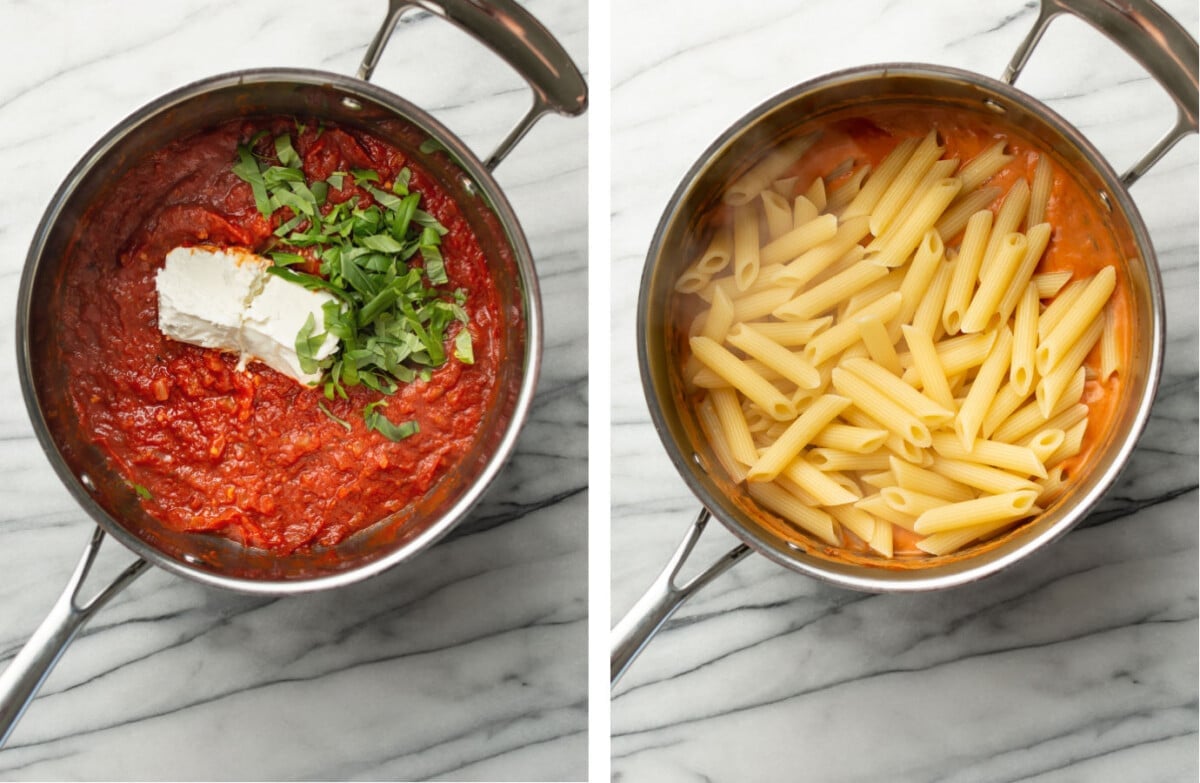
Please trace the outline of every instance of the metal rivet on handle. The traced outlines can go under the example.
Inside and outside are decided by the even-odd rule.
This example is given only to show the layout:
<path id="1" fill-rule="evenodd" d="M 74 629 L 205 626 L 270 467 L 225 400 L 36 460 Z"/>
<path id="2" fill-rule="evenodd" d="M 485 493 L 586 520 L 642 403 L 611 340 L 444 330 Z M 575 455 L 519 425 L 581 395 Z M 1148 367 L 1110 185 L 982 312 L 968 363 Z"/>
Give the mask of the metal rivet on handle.
<path id="1" fill-rule="evenodd" d="M 361 103 L 355 99 L 347 96 L 342 98 L 342 104 L 347 108 L 353 111 L 361 111 L 363 107 Z"/>
<path id="2" fill-rule="evenodd" d="M 89 474 L 84 473 L 80 475 L 80 483 L 90 492 L 96 492 L 96 486 Z"/>
<path id="3" fill-rule="evenodd" d="M 981 102 L 989 109 L 995 113 L 1000 114 L 1006 114 L 1007 110 L 1005 106 L 990 98 L 986 98 Z"/>
<path id="4" fill-rule="evenodd" d="M 1107 210 L 1110 214 L 1113 210 L 1113 207 L 1108 193 L 1107 191 L 1102 190 L 1098 192 L 1101 201 Z"/>

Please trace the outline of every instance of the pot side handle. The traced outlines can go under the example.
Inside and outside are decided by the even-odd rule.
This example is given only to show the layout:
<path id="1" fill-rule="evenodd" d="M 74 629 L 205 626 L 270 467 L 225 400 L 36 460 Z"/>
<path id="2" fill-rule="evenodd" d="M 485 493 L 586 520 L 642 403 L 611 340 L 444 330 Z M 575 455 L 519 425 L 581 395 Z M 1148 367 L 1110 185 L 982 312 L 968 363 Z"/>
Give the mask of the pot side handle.
<path id="1" fill-rule="evenodd" d="M 1175 126 L 1148 152 L 1121 177 L 1127 188 L 1140 178 L 1176 143 L 1184 136 L 1198 131 L 1198 99 L 1200 82 L 1197 43 L 1178 22 L 1150 0 L 1041 0 L 1039 16 L 1033 28 L 1018 48 L 1002 76 L 1005 82 L 1013 84 L 1048 26 L 1059 15 L 1069 13 L 1089 24 L 1123 49 L 1154 77 L 1175 102 L 1178 114 Z"/>
<path id="2" fill-rule="evenodd" d="M 587 108 L 587 86 L 579 70 L 558 41 L 530 14 L 511 0 L 389 0 L 388 14 L 366 53 L 357 74 L 360 79 L 369 80 L 401 15 L 408 10 L 422 9 L 452 23 L 486 45 L 528 82 L 533 94 L 533 104 L 530 109 L 486 161 L 485 167 L 491 171 L 499 164 L 541 117 L 550 111 L 566 116 L 578 116 Z"/>
<path id="3" fill-rule="evenodd" d="M 79 592 L 99 551 L 104 535 L 103 529 L 97 527 L 65 589 L 44 620 L 0 677 L 0 748 L 4 745 L 16 725 L 65 650 L 85 623 L 121 590 L 129 584 L 147 568 L 148 562 L 140 558 L 130 565 L 108 585 L 88 601 L 79 604 Z"/>
<path id="4" fill-rule="evenodd" d="M 653 636 L 678 608 L 694 594 L 751 552 L 751 548 L 745 544 L 738 545 L 682 586 L 675 585 L 674 580 L 708 523 L 710 515 L 707 509 L 702 509 L 668 563 L 646 592 L 614 627 L 611 633 L 610 684 L 613 688 L 629 666 Z"/>

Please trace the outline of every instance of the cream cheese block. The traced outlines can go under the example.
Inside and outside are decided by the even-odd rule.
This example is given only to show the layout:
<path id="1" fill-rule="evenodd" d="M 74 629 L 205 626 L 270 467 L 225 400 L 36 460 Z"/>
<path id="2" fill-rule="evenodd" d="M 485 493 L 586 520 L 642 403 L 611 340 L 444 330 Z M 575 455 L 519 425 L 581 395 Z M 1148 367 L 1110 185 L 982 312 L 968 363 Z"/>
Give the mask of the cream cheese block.
<path id="1" fill-rule="evenodd" d="M 337 299 L 326 292 L 312 291 L 300 285 L 266 272 L 272 261 L 241 249 L 198 246 L 173 248 L 167 255 L 164 266 L 156 276 L 159 311 L 159 327 L 166 337 L 202 347 L 239 354 L 241 368 L 255 359 L 309 387 L 320 381 L 321 373 L 304 373 L 295 349 L 296 337 L 310 314 L 314 317 L 317 334 L 324 331 L 323 305 Z M 314 356 L 319 361 L 336 352 L 339 339 L 328 333 Z"/>

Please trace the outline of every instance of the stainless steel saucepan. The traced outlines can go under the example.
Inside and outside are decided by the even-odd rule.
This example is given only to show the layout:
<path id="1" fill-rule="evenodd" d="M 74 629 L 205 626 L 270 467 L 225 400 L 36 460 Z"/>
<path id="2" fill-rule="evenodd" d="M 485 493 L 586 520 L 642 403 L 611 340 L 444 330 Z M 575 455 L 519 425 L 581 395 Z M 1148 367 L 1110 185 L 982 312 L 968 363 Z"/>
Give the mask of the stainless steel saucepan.
<path id="1" fill-rule="evenodd" d="M 794 87 L 755 108 L 717 139 L 691 168 L 669 202 L 649 248 L 638 301 L 638 354 L 643 384 L 653 422 L 676 468 L 704 506 L 677 551 L 647 592 L 612 630 L 610 673 L 614 684 L 661 625 L 694 593 L 750 553 L 757 552 L 786 567 L 842 587 L 873 592 L 931 591 L 961 585 L 997 572 L 1060 538 L 1089 513 L 1123 468 L 1147 422 L 1160 373 L 1163 352 L 1164 304 L 1158 267 L 1148 233 L 1127 189 L 1182 137 L 1197 130 L 1197 44 L 1177 22 L 1148 0 L 1042 0 L 1038 21 L 1014 55 L 1001 80 L 953 68 L 915 64 L 873 65 L 830 74 Z M 1087 472 L 1072 478 L 1072 487 L 1037 518 L 998 539 L 949 556 L 886 563 L 851 556 L 761 522 L 761 513 L 722 473 L 684 399 L 680 357 L 687 333 L 673 313 L 673 285 L 687 260 L 697 257 L 705 240 L 700 219 L 719 205 L 724 189 L 776 143 L 864 110 L 896 105 L 950 107 L 1002 123 L 1056 157 L 1092 198 L 1092 208 L 1104 216 L 1122 254 L 1135 314 L 1131 363 L 1123 378 L 1124 390 L 1110 429 L 1103 435 Z M 1130 54 L 1163 86 L 1178 108 L 1177 124 L 1137 164 L 1120 177 L 1082 134 L 1045 105 L 1012 86 L 1047 26 L 1064 12 L 1081 18 Z M 678 574 L 711 516 L 722 523 L 742 542 L 685 584 L 677 584 Z"/>
<path id="2" fill-rule="evenodd" d="M 151 564 L 201 583 L 247 593 L 284 595 L 346 586 L 392 567 L 432 545 L 467 515 L 509 457 L 533 399 L 540 361 L 542 330 L 538 282 L 529 247 L 513 210 L 491 173 L 536 121 L 550 111 L 573 117 L 586 108 L 586 83 L 566 52 L 544 27 L 511 0 L 390 0 L 387 15 L 354 78 L 315 70 L 265 69 L 223 74 L 184 87 L 144 106 L 103 137 L 75 166 L 52 199 L 35 233 L 19 286 L 16 335 L 21 386 L 35 432 L 58 476 L 98 526 L 60 600 L 0 679 L 0 741 L 1 745 L 61 654 L 87 620 Z M 173 532 L 147 515 L 101 451 L 80 436 L 61 367 L 52 356 L 62 299 L 57 286 L 64 268 L 74 262 L 74 240 L 91 229 L 87 213 L 135 162 L 170 142 L 232 119 L 282 115 L 314 117 L 340 126 L 362 129 L 391 143 L 421 164 L 457 202 L 476 234 L 498 285 L 501 308 L 521 315 L 506 329 L 495 403 L 482 423 L 478 442 L 445 485 L 402 515 L 388 516 L 329 550 L 278 556 L 248 549 L 218 537 Z M 368 81 L 402 13 L 420 9 L 449 21 L 488 46 L 526 80 L 534 93 L 531 109 L 484 162 L 462 142 L 424 110 Z M 106 533 L 131 550 L 139 558 L 89 600 L 80 595 L 82 585 Z"/>

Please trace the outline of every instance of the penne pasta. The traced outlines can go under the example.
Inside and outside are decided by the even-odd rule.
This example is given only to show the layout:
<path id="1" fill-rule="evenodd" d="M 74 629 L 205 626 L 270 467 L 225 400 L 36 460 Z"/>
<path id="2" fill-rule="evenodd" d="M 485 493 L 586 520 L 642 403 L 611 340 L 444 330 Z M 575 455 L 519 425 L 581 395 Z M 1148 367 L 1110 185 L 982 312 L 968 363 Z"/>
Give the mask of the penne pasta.
<path id="1" fill-rule="evenodd" d="M 1014 326 L 1013 354 L 1009 377 L 1014 393 L 1019 393 L 1023 399 L 1032 390 L 1035 376 L 1035 353 L 1037 345 L 1037 331 L 1039 308 L 1036 285 L 1031 282 L 1026 284 L 1024 293 L 1017 305 Z"/>
<path id="2" fill-rule="evenodd" d="M 1072 273 L 1068 271 L 1050 272 L 1034 275 L 1032 280 L 1037 287 L 1039 299 L 1048 299 L 1056 296 L 1071 279 Z"/>
<path id="3" fill-rule="evenodd" d="M 1019 233 L 1010 233 L 999 239 L 995 256 L 988 266 L 986 261 L 979 287 L 962 319 L 961 330 L 967 334 L 993 330 L 1002 323 L 999 305 L 1009 284 L 1025 256 L 1028 243 L 1026 237 Z"/>
<path id="4" fill-rule="evenodd" d="M 763 246 L 760 255 L 763 264 L 789 263 L 797 259 L 805 252 L 833 238 L 837 232 L 837 218 L 832 215 L 821 215 Z"/>
<path id="5" fill-rule="evenodd" d="M 893 343 L 883 322 L 876 314 L 867 316 L 855 316 L 853 320 L 857 324 L 861 340 L 872 360 L 877 364 L 896 376 L 902 375 L 903 371 Z"/>
<path id="6" fill-rule="evenodd" d="M 740 482 L 744 480 L 746 473 L 745 467 L 733 456 L 732 451 L 727 442 L 710 398 L 706 397 L 699 405 L 697 409 L 698 422 L 718 461 L 731 479 L 735 482 Z"/>
<path id="7" fill-rule="evenodd" d="M 915 415 L 901 406 L 860 377 L 839 367 L 832 372 L 832 383 L 838 393 L 852 400 L 854 405 L 863 411 L 890 431 L 917 447 L 928 447 L 931 443 L 931 436 L 928 426 Z"/>
<path id="8" fill-rule="evenodd" d="M 988 187 L 966 192 L 966 186 L 964 182 L 963 191 L 936 222 L 935 228 L 944 241 L 951 242 L 964 230 L 971 216 L 985 210 L 992 214 L 988 207 L 1004 193 L 1000 188 Z"/>
<path id="9" fill-rule="evenodd" d="M 994 398 L 1004 377 L 1008 374 L 1012 345 L 1012 334 L 1007 326 L 1003 326 L 995 344 L 984 362 L 954 420 L 954 429 L 964 449 L 971 449 L 984 417 Z"/>
<path id="10" fill-rule="evenodd" d="M 959 178 L 963 180 L 964 186 L 964 191 L 971 191 L 978 187 L 989 179 L 1014 158 L 1004 152 L 1006 141 L 998 141 L 965 164 L 959 174 Z"/>
<path id="11" fill-rule="evenodd" d="M 819 137 L 818 132 L 790 140 L 776 147 L 767 155 L 727 188 L 724 194 L 725 203 L 735 206 L 744 206 L 752 201 L 775 180 L 795 164 Z"/>
<path id="12" fill-rule="evenodd" d="M 825 212 L 840 217 L 845 209 L 860 192 L 863 180 L 871 173 L 871 166 L 867 165 L 858 169 L 844 182 L 836 188 L 832 189 L 828 194 Z"/>
<path id="13" fill-rule="evenodd" d="M 732 232 L 728 226 L 721 226 L 716 230 L 712 239 L 696 264 L 701 272 L 710 276 L 720 273 L 727 267 L 732 258 Z"/>
<path id="14" fill-rule="evenodd" d="M 856 454 L 866 454 L 875 452 L 882 447 L 888 431 L 881 429 L 867 428 L 833 422 L 824 427 L 813 439 L 812 443 L 817 446 L 826 447 Z"/>
<path id="15" fill-rule="evenodd" d="M 713 341 L 705 337 L 695 337 L 690 340 L 691 351 L 706 366 L 756 403 L 766 412 L 778 421 L 790 420 L 796 416 L 795 406 L 781 393 L 760 375 L 754 372 L 733 354 Z"/>
<path id="16" fill-rule="evenodd" d="M 1032 226 L 1041 223 L 1045 220 L 1047 207 L 1050 199 L 1052 183 L 1052 172 L 1049 159 L 1045 154 L 1039 154 L 1032 182 L 1030 202 L 1028 208 L 1027 225 Z"/>
<path id="17" fill-rule="evenodd" d="M 941 498 L 948 502 L 955 502 L 975 498 L 975 491 L 966 485 L 893 456 L 890 460 L 891 473 L 899 486 L 916 492 Z"/>
<path id="18" fill-rule="evenodd" d="M 883 236 L 902 207 L 914 192 L 918 184 L 926 172 L 942 154 L 944 148 L 938 145 L 936 131 L 930 131 L 921 141 L 879 199 L 870 213 L 870 231 L 877 237 Z"/>
<path id="19" fill-rule="evenodd" d="M 961 188 L 961 181 L 953 178 L 938 180 L 921 199 L 912 213 L 904 224 L 897 227 L 879 251 L 877 257 L 885 266 L 894 267 L 903 264 L 913 252 L 927 231 L 931 229 L 937 219 Z"/>
<path id="20" fill-rule="evenodd" d="M 1118 340 L 1113 304 L 1109 302 L 1104 311 L 1103 330 L 1101 336 L 1100 369 L 1098 378 L 1101 383 L 1106 383 L 1111 376 L 1121 370 L 1122 366 L 1121 353 Z"/>
<path id="21" fill-rule="evenodd" d="M 758 454 L 744 412 L 738 401 L 737 393 L 731 388 L 710 390 L 709 396 L 730 454 L 737 462 L 749 466 L 758 460 Z"/>
<path id="22" fill-rule="evenodd" d="M 922 139 L 911 137 L 900 141 L 881 163 L 879 167 L 867 180 L 850 202 L 842 215 L 843 219 L 861 216 L 869 216 L 880 199 L 913 154 Z"/>
<path id="23" fill-rule="evenodd" d="M 1035 503 L 1040 488 L 1003 493 L 945 505 L 928 510 L 919 515 L 914 525 L 915 532 L 927 534 L 957 530 L 995 522 L 1011 521 L 1027 516 Z"/>
<path id="24" fill-rule="evenodd" d="M 1069 355 L 1074 344 L 1081 340 L 1092 324 L 1104 322 L 1097 320 L 1115 287 L 1115 269 L 1108 265 L 1091 278 L 1070 311 L 1064 314 L 1061 320 L 1047 336 L 1040 341 L 1036 354 L 1036 364 L 1038 372 L 1045 376 Z"/>
<path id="25" fill-rule="evenodd" d="M 759 242 L 759 227 L 757 213 L 751 205 L 745 205 L 734 208 L 733 249 L 734 277 L 738 291 L 746 291 L 757 278 L 761 262 Z"/>
<path id="26" fill-rule="evenodd" d="M 808 389 L 816 388 L 820 383 L 820 376 L 816 369 L 800 356 L 773 342 L 748 324 L 740 323 L 728 331 L 727 342 L 762 363 L 801 388 Z"/>
<path id="27" fill-rule="evenodd" d="M 944 256 L 944 246 L 940 236 L 931 228 L 924 233 L 915 250 L 915 254 L 901 285 L 902 305 L 897 318 L 900 323 L 910 322 L 939 267 Z"/>
<path id="28" fill-rule="evenodd" d="M 773 311 L 773 315 L 784 320 L 792 319 L 803 320 L 814 318 L 828 311 L 857 291 L 888 274 L 888 268 L 874 260 L 868 259 L 856 264 L 826 281 L 807 290 Z"/>
<path id="29" fill-rule="evenodd" d="M 773 480 L 827 424 L 837 417 L 839 413 L 851 404 L 851 399 L 832 395 L 823 395 L 806 408 L 771 445 L 761 454 L 748 471 L 747 480 L 751 482 L 761 482 Z"/>
<path id="30" fill-rule="evenodd" d="M 970 305 L 993 221 L 993 213 L 989 210 L 982 210 L 972 215 L 966 225 L 966 229 L 943 309 L 943 325 L 948 334 L 955 335 L 960 332 L 962 319 Z"/>
<path id="31" fill-rule="evenodd" d="M 791 201 L 773 190 L 764 190 L 760 195 L 767 226 L 767 232 L 770 239 L 775 239 L 787 233 L 793 229 L 793 207 Z"/>
<path id="32" fill-rule="evenodd" d="M 787 264 L 781 277 L 781 281 L 798 287 L 807 283 L 828 267 L 850 252 L 868 234 L 868 220 L 864 216 L 847 220 L 835 228 L 833 236 L 809 249 L 793 261 Z M 824 219 L 832 216 L 825 215 L 818 219 Z"/>
<path id="33" fill-rule="evenodd" d="M 824 179 L 820 177 L 816 177 L 803 195 L 809 202 L 815 206 L 818 211 L 822 211 L 826 208 L 827 198 Z"/>
<path id="34" fill-rule="evenodd" d="M 801 529 L 816 536 L 826 543 L 835 546 L 839 544 L 833 525 L 833 519 L 828 513 L 812 507 L 810 504 L 788 492 L 780 486 L 772 483 L 749 483 L 746 490 L 753 499 L 765 508 L 777 514 L 785 520 L 792 523 Z"/>

